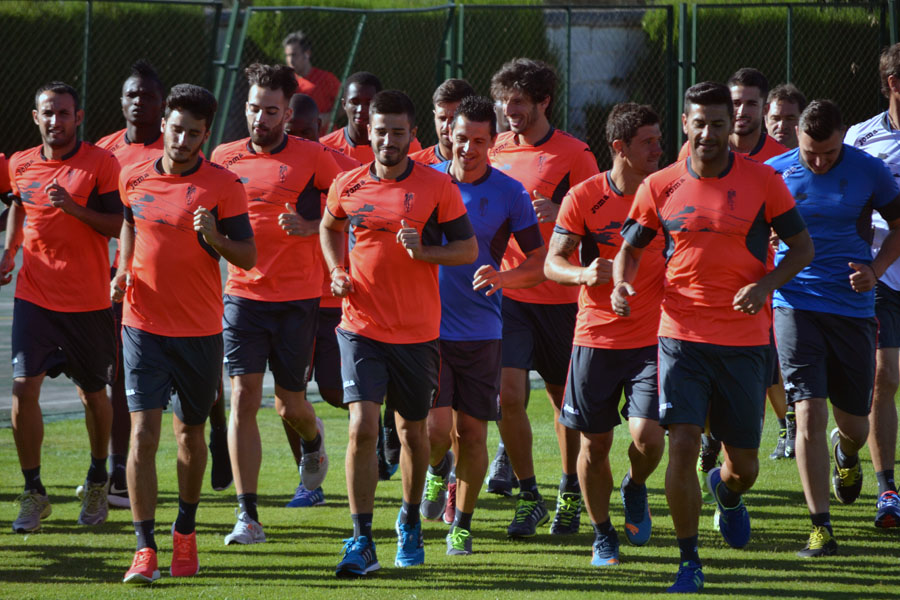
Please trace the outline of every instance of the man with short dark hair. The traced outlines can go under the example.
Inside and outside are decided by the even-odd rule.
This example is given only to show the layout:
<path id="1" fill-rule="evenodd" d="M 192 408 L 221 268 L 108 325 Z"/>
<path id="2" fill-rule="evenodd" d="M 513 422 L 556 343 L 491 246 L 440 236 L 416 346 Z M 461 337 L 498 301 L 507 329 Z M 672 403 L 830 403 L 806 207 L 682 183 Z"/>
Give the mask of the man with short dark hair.
<path id="1" fill-rule="evenodd" d="M 337 77 L 331 73 L 313 66 L 311 61 L 312 53 L 312 43 L 303 31 L 295 31 L 286 36 L 282 43 L 285 57 L 285 63 L 293 70 L 298 86 L 298 91 L 313 97 L 320 112 L 327 115 L 319 130 L 319 135 L 323 135 L 330 130 L 330 115 L 341 86 Z"/>
<path id="2" fill-rule="evenodd" d="M 109 264 L 108 237 L 116 237 L 122 221 L 122 206 L 116 184 L 120 166 L 110 152 L 78 139 L 77 129 L 84 117 L 76 90 L 63 82 L 52 82 L 37 89 L 32 117 L 40 132 L 42 145 L 11 155 L 8 170 L 13 199 L 9 212 L 5 249 L 0 260 L 0 285 L 11 283 L 18 248 L 23 247 L 23 262 L 17 278 L 12 320 L 13 403 L 11 416 L 14 440 L 26 486 L 17 500 L 21 508 L 12 528 L 16 534 L 41 530 L 41 520 L 51 514 L 49 499 L 40 476 L 43 423 L 39 399 L 43 379 L 65 373 L 74 382 L 83 405 L 90 447 L 90 467 L 86 475 L 79 525 L 99 525 L 107 519 L 107 460 L 112 411 L 105 387 L 114 379 L 116 351 L 114 316 L 108 300 Z"/>
<path id="3" fill-rule="evenodd" d="M 900 254 L 900 190 L 885 163 L 861 150 L 844 144 L 844 128 L 839 108 L 829 100 L 811 101 L 800 117 L 798 149 L 768 162 L 780 173 L 794 197 L 799 211 L 807 219 L 816 249 L 815 259 L 784 287 L 776 291 L 774 321 L 785 384 L 797 414 L 797 464 L 813 527 L 807 545 L 797 554 L 802 557 L 830 556 L 838 551 L 830 520 L 828 484 L 827 397 L 831 402 L 835 425 L 830 437 L 831 451 L 835 461 L 831 481 L 835 497 L 845 505 L 856 501 L 862 486 L 862 472 L 858 453 L 867 440 L 876 364 L 877 321 L 875 317 L 875 284 Z M 871 209 L 878 210 L 890 228 L 876 256 L 872 258 Z M 776 262 L 784 261 L 784 251 L 780 248 Z"/>
<path id="4" fill-rule="evenodd" d="M 462 79 L 451 78 L 444 81 L 435 91 L 432 97 L 435 129 L 438 141 L 435 145 L 410 154 L 410 158 L 424 164 L 438 164 L 452 159 L 452 143 L 450 136 L 455 109 L 465 97 L 475 95 L 475 91 L 469 83 Z"/>
<path id="5" fill-rule="evenodd" d="M 750 540 L 750 518 L 741 496 L 753 485 L 759 470 L 758 455 L 769 367 L 769 295 L 813 259 L 813 243 L 786 187 L 773 169 L 731 150 L 728 139 L 734 128 L 734 111 L 730 89 L 718 83 L 702 82 L 686 90 L 682 123 L 691 146 L 688 158 L 647 177 L 640 187 L 622 231 L 624 242 L 614 262 L 612 305 L 617 315 L 626 316 L 637 292 L 633 286 L 644 251 L 661 230 L 666 239 L 666 282 L 659 328 L 659 423 L 669 431 L 669 460 L 666 476 L 666 494 L 680 551 L 680 568 L 670 592 L 699 592 L 704 580 L 697 547 L 701 497 L 694 471 L 702 432 L 708 421 L 711 433 L 724 445 L 724 465 L 710 471 L 708 483 L 717 505 L 714 521 L 726 542 L 732 547 L 743 548 Z M 773 228 L 788 248 L 777 268 L 767 270 L 769 231 Z"/>
<path id="6" fill-rule="evenodd" d="M 155 537 L 155 517 L 157 497 L 156 457 L 164 408 L 172 401 L 174 432 L 178 449 L 178 515 L 172 528 L 173 550 L 170 572 L 173 577 L 194 576 L 199 570 L 196 539 L 196 515 L 207 456 L 203 430 L 221 380 L 223 352 L 222 329 L 223 307 L 219 257 L 247 271 L 256 263 L 256 250 L 247 210 L 247 196 L 236 174 L 200 157 L 200 146 L 207 140 L 218 103 L 212 94 L 200 86 L 181 84 L 173 87 L 167 98 L 163 124 L 164 148 L 163 156 L 124 167 L 118 184 L 125 206 L 125 220 L 121 228 L 122 250 L 117 274 L 110 285 L 111 300 L 124 303 L 122 334 L 127 396 L 132 419 L 132 435 L 127 472 L 137 549 L 131 567 L 124 576 L 125 583 L 151 583 L 159 577 Z"/>
<path id="7" fill-rule="evenodd" d="M 874 525 L 882 528 L 900 528 L 900 500 L 894 475 L 898 422 L 895 396 L 900 384 L 900 281 L 900 265 L 896 261 L 887 267 L 877 282 L 875 290 L 875 310 L 879 325 L 875 376 L 872 405 L 869 420 L 868 446 L 878 485 L 878 495 Z M 883 160 L 895 177 L 900 177 L 900 130 L 897 125 L 900 121 L 900 44 L 895 44 L 882 52 L 879 64 L 882 91 L 890 104 L 886 111 L 849 128 L 843 143 L 857 147 Z M 884 241 L 891 229 L 881 214 L 872 214 L 874 234 L 872 250 L 875 257 L 881 251 Z"/>
<path id="8" fill-rule="evenodd" d="M 340 171 L 329 150 L 319 144 L 287 135 L 283 130 L 290 115 L 289 103 L 297 87 L 289 67 L 254 64 L 245 69 L 249 90 L 245 113 L 250 137 L 221 145 L 213 152 L 212 160 L 236 172 L 253 201 L 248 208 L 257 246 L 257 263 L 251 271 L 230 264 L 224 299 L 225 364 L 232 381 L 229 446 L 240 512 L 232 533 L 225 537 L 225 544 L 252 544 L 266 541 L 258 515 L 257 481 L 263 453 L 256 419 L 262 400 L 263 377 L 268 363 L 275 380 L 275 407 L 280 416 L 302 437 L 301 483 L 306 489 L 319 492 L 328 468 L 323 426 L 306 397 L 306 378 L 314 342 L 323 274 L 318 238 L 322 196 Z"/>
<path id="9" fill-rule="evenodd" d="M 608 513 L 613 484 L 609 455 L 615 426 L 619 424 L 618 407 L 624 390 L 625 404 L 621 412 L 626 417 L 633 442 L 629 448 L 630 467 L 619 487 L 625 511 L 625 533 L 630 543 L 643 546 L 650 538 L 652 526 L 648 503 L 646 481 L 658 464 L 664 449 L 664 430 L 659 426 L 657 379 L 657 334 L 664 279 L 664 241 L 656 237 L 634 285 L 637 293 L 628 318 L 616 316 L 610 302 L 612 261 L 621 243 L 620 229 L 627 216 L 640 182 L 657 168 L 662 153 L 660 119 L 650 106 L 625 103 L 614 106 L 607 120 L 606 136 L 613 159 L 613 168 L 577 185 L 564 197 L 544 268 L 548 278 L 564 285 L 580 286 L 579 309 L 560 422 L 581 434 L 581 446 L 578 457 L 578 479 L 595 534 L 591 565 L 606 566 L 619 564 L 619 538 Z M 570 258 L 580 244 L 580 265 L 571 265 Z"/>
<path id="10" fill-rule="evenodd" d="M 380 407 L 384 399 L 394 409 L 402 446 L 401 451 L 403 502 L 396 524 L 398 544 L 395 566 L 408 567 L 425 562 L 419 510 L 429 456 L 426 418 L 438 388 L 440 311 L 437 265 L 470 264 L 477 256 L 477 243 L 459 193 L 450 177 L 409 160 L 407 154 L 415 132 L 415 109 L 404 93 L 388 89 L 373 97 L 368 136 L 377 152 L 374 162 L 338 176 L 329 191 L 327 205 L 320 227 L 321 243 L 334 294 L 344 298 L 342 319 L 338 331 L 345 404 L 349 404 L 350 418 L 346 465 L 349 506 L 355 529 L 336 571 L 338 577 L 361 576 L 379 568 L 372 536 L 372 515 L 378 475 L 375 451 Z M 350 272 L 344 271 L 345 231 L 348 224 L 355 243 L 350 250 Z"/>
<path id="11" fill-rule="evenodd" d="M 798 123 L 800 115 L 806 107 L 807 101 L 805 97 L 797 87 L 789 82 L 777 86 L 769 92 L 766 102 L 765 124 L 768 134 L 778 142 L 789 149 L 796 148 L 798 144 L 796 127 Z"/>
<path id="12" fill-rule="evenodd" d="M 535 368 L 543 379 L 554 410 L 555 427 L 561 456 L 562 474 L 558 490 L 556 515 L 550 528 L 552 534 L 569 534 L 578 532 L 582 504 L 577 474 L 579 434 L 559 422 L 576 318 L 578 289 L 546 281 L 528 289 L 510 290 L 503 301 L 503 371 L 501 387 L 502 418 L 498 423 L 504 445 L 498 452 L 491 469 L 488 491 L 510 494 L 511 486 L 510 462 L 520 485 L 515 515 L 508 528 L 510 537 L 531 537 L 549 518 L 543 499 L 538 491 L 533 462 L 531 428 L 526 409 L 530 386 L 528 371 Z M 596 160 L 585 143 L 551 126 L 549 118 L 558 78 L 552 67 L 544 62 L 520 58 L 505 63 L 492 77 L 491 94 L 500 101 L 512 131 L 500 135 L 489 155 L 492 165 L 518 180 L 532 196 L 532 203 L 546 244 L 550 239 L 561 201 L 570 188 L 598 173 Z M 508 246 L 503 263 L 503 269 L 514 269 L 526 259 L 514 239 Z"/>

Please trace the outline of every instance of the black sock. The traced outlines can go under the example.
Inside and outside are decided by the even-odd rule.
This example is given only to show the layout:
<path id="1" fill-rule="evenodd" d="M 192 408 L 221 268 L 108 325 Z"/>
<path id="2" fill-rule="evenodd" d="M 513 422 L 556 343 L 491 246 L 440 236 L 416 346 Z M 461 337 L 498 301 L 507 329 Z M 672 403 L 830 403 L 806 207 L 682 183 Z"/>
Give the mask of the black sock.
<path id="1" fill-rule="evenodd" d="M 471 531 L 471 524 L 473 513 L 467 513 L 457 510 L 455 514 L 453 525 L 455 527 Z"/>
<path id="2" fill-rule="evenodd" d="M 25 484 L 24 488 L 26 491 L 31 490 L 35 491 L 42 495 L 46 495 L 46 491 L 41 481 L 40 474 L 40 466 L 32 469 L 21 469 L 25 480 Z"/>
<path id="3" fill-rule="evenodd" d="M 318 431 L 315 438 L 311 441 L 307 441 L 301 438 L 301 447 L 304 454 L 311 452 L 316 452 L 321 448 L 321 444 L 322 440 L 321 435 Z"/>
<path id="4" fill-rule="evenodd" d="M 372 541 L 372 523 L 373 517 L 372 513 L 360 513 L 358 514 L 351 514 L 351 518 L 353 522 L 354 538 L 365 537 L 370 541 Z"/>
<path id="5" fill-rule="evenodd" d="M 646 488 L 646 484 L 636 482 L 632 479 L 630 471 L 629 471 L 625 478 L 623 487 L 631 491 L 640 491 Z"/>
<path id="6" fill-rule="evenodd" d="M 577 474 L 568 474 L 563 471 L 559 486 L 559 493 L 581 493 L 580 487 Z"/>
<path id="7" fill-rule="evenodd" d="M 724 481 L 721 480 L 716 490 L 716 496 L 724 508 L 735 508 L 740 504 L 741 498 L 741 494 L 733 491 L 726 485 Z"/>
<path id="8" fill-rule="evenodd" d="M 778 419 L 777 420 L 779 425 L 779 429 L 782 430 L 786 430 L 787 424 L 787 419 L 785 418 L 780 418 Z"/>
<path id="9" fill-rule="evenodd" d="M 246 493 L 237 495 L 240 508 L 240 511 L 247 513 L 249 517 L 255 521 L 259 521 L 257 506 L 258 496 L 254 493 Z"/>
<path id="10" fill-rule="evenodd" d="M 110 454 L 110 467 L 112 471 L 120 469 L 126 469 L 127 459 L 127 455 L 119 454 Z"/>
<path id="11" fill-rule="evenodd" d="M 435 466 L 429 465 L 429 472 L 445 479 L 448 478 L 452 465 L 449 452 L 443 456 L 443 457 L 440 463 Z"/>
<path id="12" fill-rule="evenodd" d="M 700 563 L 698 551 L 698 535 L 693 535 L 695 536 L 684 538 L 677 538 L 677 542 L 680 550 L 680 558 L 681 562 L 692 561 Z"/>
<path id="13" fill-rule="evenodd" d="M 810 514 L 811 521 L 813 526 L 821 526 L 826 527 L 830 534 L 833 534 L 832 527 L 830 520 L 830 512 L 827 511 L 822 513 Z"/>
<path id="14" fill-rule="evenodd" d="M 540 497 L 537 486 L 536 481 L 536 476 L 532 476 L 523 480 L 519 480 L 519 484 L 521 492 L 529 492 L 536 498 Z"/>
<path id="15" fill-rule="evenodd" d="M 398 519 L 401 524 L 407 524 L 411 526 L 414 526 L 421 522 L 419 513 L 420 505 L 419 503 L 413 504 L 403 500 L 401 510 Z"/>
<path id="16" fill-rule="evenodd" d="M 839 442 L 836 447 L 836 461 L 840 468 L 850 468 L 854 466 L 858 463 L 858 455 L 848 455 L 843 452 L 840 446 Z"/>
<path id="17" fill-rule="evenodd" d="M 196 526 L 196 513 L 199 502 L 191 504 L 184 501 L 179 496 L 179 505 L 178 514 L 175 523 L 175 531 L 184 535 L 188 535 L 194 531 Z"/>
<path id="18" fill-rule="evenodd" d="M 155 519 L 148 519 L 150 520 L 138 521 L 133 522 L 134 529 L 137 537 L 137 550 L 141 550 L 143 548 L 150 548 L 156 551 L 157 547 L 154 534 L 155 532 Z"/>
<path id="19" fill-rule="evenodd" d="M 615 530 L 609 517 L 604 522 L 600 523 L 591 523 L 595 533 L 595 537 L 608 536 Z"/>
<path id="20" fill-rule="evenodd" d="M 894 469 L 890 469 L 888 470 L 884 470 L 876 473 L 876 477 L 878 484 L 878 491 L 879 495 L 887 491 L 897 491 L 894 479 Z"/>
<path id="21" fill-rule="evenodd" d="M 106 465 L 107 459 L 106 457 L 99 459 L 91 456 L 91 464 L 87 473 L 87 481 L 94 484 L 101 483 L 105 483 L 108 479 L 108 475 Z"/>

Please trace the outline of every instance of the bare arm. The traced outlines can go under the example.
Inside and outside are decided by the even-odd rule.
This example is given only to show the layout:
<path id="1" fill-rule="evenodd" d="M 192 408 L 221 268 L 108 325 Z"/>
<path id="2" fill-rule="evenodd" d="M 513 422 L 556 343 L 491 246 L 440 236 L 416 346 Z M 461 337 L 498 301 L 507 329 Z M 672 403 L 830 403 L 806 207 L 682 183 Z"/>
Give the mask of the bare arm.
<path id="1" fill-rule="evenodd" d="M 475 272 L 473 280 L 473 290 L 479 290 L 485 288 L 489 288 L 485 295 L 489 296 L 504 288 L 513 289 L 520 289 L 533 287 L 545 281 L 544 270 L 544 263 L 546 255 L 546 249 L 543 245 L 525 253 L 527 259 L 518 266 L 512 269 L 497 271 L 492 265 L 483 265 Z"/>
<path id="2" fill-rule="evenodd" d="M 241 240 L 233 240 L 224 235 L 217 230 L 215 220 L 210 211 L 204 207 L 200 207 L 194 213 L 194 230 L 202 234 L 208 244 L 230 263 L 244 270 L 252 269 L 256 262 L 256 247 L 253 237 Z"/>
<path id="3" fill-rule="evenodd" d="M 397 234 L 397 242 L 402 244 L 411 258 L 439 265 L 452 266 L 470 264 L 476 260 L 478 255 L 477 241 L 474 235 L 466 239 L 453 240 L 443 245 L 422 245 L 421 236 L 415 228 L 408 226 L 406 222 L 402 219 L 401 228 Z"/>
<path id="4" fill-rule="evenodd" d="M 10 207 L 7 218 L 6 237 L 6 243 L 2 258 L 0 258 L 0 285 L 5 285 L 11 282 L 12 278 L 12 273 L 15 267 L 15 257 L 24 237 L 23 227 L 25 216 L 24 208 L 20 206 L 17 202 L 13 202 Z"/>
<path id="5" fill-rule="evenodd" d="M 881 245 L 879 252 L 870 264 L 848 263 L 854 271 L 850 276 L 851 287 L 858 292 L 866 292 L 875 287 L 877 280 L 886 270 L 893 263 L 900 257 L 900 218 L 887 222 L 890 230 Z"/>
<path id="6" fill-rule="evenodd" d="M 644 249 L 632 245 L 624 241 L 613 262 L 612 274 L 615 285 L 611 297 L 611 304 L 615 313 L 620 316 L 627 316 L 631 313 L 628 298 L 637 294 L 631 284 L 636 277 Z"/>
<path id="7" fill-rule="evenodd" d="M 736 294 L 733 301 L 733 309 L 750 314 L 755 314 L 767 304 L 771 293 L 789 281 L 813 260 L 815 252 L 813 243 L 807 229 L 781 241 L 788 246 L 788 250 L 775 269 L 769 272 L 756 282 L 743 287 Z"/>
<path id="8" fill-rule="evenodd" d="M 319 230 L 320 242 L 326 266 L 331 278 L 331 291 L 335 296 L 344 297 L 353 291 L 353 284 L 349 274 L 343 269 L 346 244 L 346 219 L 341 220 L 337 219 L 329 212 L 325 211 L 321 219 Z"/>
<path id="9" fill-rule="evenodd" d="M 569 260 L 570 256 L 581 241 L 580 236 L 554 232 L 551 238 L 544 268 L 544 272 L 547 278 L 561 284 L 570 286 L 581 285 L 593 286 L 606 284 L 610 281 L 612 266 L 612 261 L 597 257 L 586 267 L 572 264 Z"/>
<path id="10" fill-rule="evenodd" d="M 54 179 L 53 183 L 46 186 L 45 191 L 50 201 L 53 206 L 85 223 L 101 234 L 108 237 L 117 237 L 121 229 L 123 218 L 121 212 L 113 213 L 100 212 L 76 203 L 66 189 Z"/>
<path id="11" fill-rule="evenodd" d="M 134 224 L 124 219 L 123 220 L 119 237 L 119 263 L 116 274 L 111 282 L 110 288 L 111 300 L 114 302 L 122 302 L 127 289 L 132 283 L 132 277 L 131 270 L 134 248 L 134 243 L 135 233 Z"/>

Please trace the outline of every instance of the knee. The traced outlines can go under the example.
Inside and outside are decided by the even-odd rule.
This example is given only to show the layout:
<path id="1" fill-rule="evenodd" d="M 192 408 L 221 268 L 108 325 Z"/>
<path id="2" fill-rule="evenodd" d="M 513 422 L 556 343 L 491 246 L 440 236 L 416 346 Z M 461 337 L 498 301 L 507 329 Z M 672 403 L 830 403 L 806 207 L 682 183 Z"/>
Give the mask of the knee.
<path id="1" fill-rule="evenodd" d="M 632 429 L 633 442 L 637 450 L 642 454 L 646 456 L 661 456 L 664 450 L 665 440 L 664 430 L 654 421 L 645 421 Z"/>
<path id="2" fill-rule="evenodd" d="M 139 458 L 155 455 L 159 440 L 158 433 L 148 428 L 133 424 L 131 434 L 131 452 Z"/>
<path id="3" fill-rule="evenodd" d="M 279 402 L 277 408 L 277 412 L 282 419 L 289 422 L 295 422 L 303 419 L 306 415 L 305 407 L 306 401 L 305 399 L 288 402 Z"/>
<path id="4" fill-rule="evenodd" d="M 349 438 L 350 442 L 358 447 L 376 447 L 378 436 L 378 424 L 377 420 L 370 422 L 359 419 L 351 419 L 349 430 Z"/>
<path id="5" fill-rule="evenodd" d="M 486 448 L 487 434 L 487 428 L 486 423 L 478 422 L 470 422 L 469 420 L 457 419 L 457 441 L 460 448 Z"/>
<path id="6" fill-rule="evenodd" d="M 261 403 L 261 398 L 256 394 L 254 394 L 243 388 L 236 387 L 232 393 L 231 402 L 231 418 L 238 422 L 245 420 L 255 420 L 257 414 Z"/>
<path id="7" fill-rule="evenodd" d="M 28 402 L 30 401 L 37 402 L 39 397 L 41 386 L 41 378 L 25 377 L 27 378 L 18 378 L 14 379 L 12 393 L 15 398 L 20 402 Z"/>
<path id="8" fill-rule="evenodd" d="M 731 472 L 734 480 L 741 489 L 737 491 L 744 491 L 750 488 L 755 482 L 757 478 L 759 470 L 759 462 L 757 457 L 743 457 L 739 459 L 731 461 Z"/>
<path id="9" fill-rule="evenodd" d="M 613 439 L 612 433 L 605 434 L 582 436 L 582 440 L 580 454 L 589 464 L 595 464 L 607 462 Z"/>
<path id="10" fill-rule="evenodd" d="M 876 370 L 875 383 L 879 390 L 887 393 L 881 395 L 890 396 L 891 400 L 894 394 L 900 386 L 900 366 L 894 361 L 878 360 L 876 364 Z"/>

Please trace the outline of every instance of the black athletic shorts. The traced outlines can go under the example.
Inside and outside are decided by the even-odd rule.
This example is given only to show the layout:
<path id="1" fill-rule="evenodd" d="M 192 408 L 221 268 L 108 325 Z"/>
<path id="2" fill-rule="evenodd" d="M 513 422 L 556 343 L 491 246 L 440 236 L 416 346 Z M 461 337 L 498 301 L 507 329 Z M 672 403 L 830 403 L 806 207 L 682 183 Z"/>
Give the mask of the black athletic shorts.
<path id="1" fill-rule="evenodd" d="M 537 304 L 520 302 L 509 298 L 503 298 L 502 307 L 503 328 L 502 363 L 503 368 L 535 369 L 547 383 L 561 386 L 565 384 L 573 341 L 577 310 L 577 303 L 563 304 Z"/>
<path id="2" fill-rule="evenodd" d="M 900 348 L 900 292 L 879 281 L 875 289 L 875 310 L 878 323 L 878 348 Z"/>
<path id="3" fill-rule="evenodd" d="M 82 390 L 87 393 L 98 392 L 114 382 L 117 356 L 117 348 L 113 310 L 109 308 L 95 311 L 77 312 L 63 312 L 50 310 L 15 297 L 13 308 L 12 335 L 12 351 L 13 377 L 32 377 L 45 373 L 50 377 L 56 377 L 63 372 Z"/>
<path id="4" fill-rule="evenodd" d="M 688 423 L 704 429 L 708 419 L 711 433 L 715 439 L 737 448 L 758 449 L 760 443 L 767 385 L 770 379 L 769 366 L 769 346 L 726 346 L 659 337 L 659 412 L 661 425 Z"/>
<path id="5" fill-rule="evenodd" d="M 222 374 L 223 342 L 221 334 L 195 337 L 171 337 L 154 334 L 124 325 L 122 329 L 126 395 L 130 413 L 159 408 L 166 408 L 171 397 L 174 412 L 182 422 L 188 425 L 200 425 L 204 423 L 216 399 Z"/>
<path id="6" fill-rule="evenodd" d="M 347 404 L 362 401 L 369 401 L 381 404 L 386 397 L 387 407 L 397 411 L 405 420 L 414 421 L 425 419 L 437 396 L 439 381 L 440 357 L 438 340 L 409 344 L 394 344 L 378 341 L 338 328 L 336 332 L 341 356 L 341 369 L 344 395 L 342 403 Z"/>
<path id="7" fill-rule="evenodd" d="M 497 421 L 500 417 L 500 407 L 499 400 L 501 369 L 502 341 L 497 340 L 463 341 L 440 340 L 440 389 L 435 407 L 451 407 L 455 410 L 463 412 L 474 418 L 486 421 Z"/>
<path id="8" fill-rule="evenodd" d="M 342 385 L 340 352 L 337 341 L 335 330 L 341 321 L 342 309 L 338 307 L 319 307 L 317 326 L 312 363 L 312 375 L 320 389 L 331 389 L 340 390 Z"/>
<path id="9" fill-rule="evenodd" d="M 559 422 L 571 429 L 588 433 L 606 433 L 620 423 L 619 412 L 620 400 L 624 390 L 625 402 L 621 409 L 621 416 L 658 420 L 659 399 L 657 381 L 657 346 L 629 349 L 608 349 L 584 347 L 576 345 L 573 347 L 562 409 L 560 415 Z"/>
<path id="10" fill-rule="evenodd" d="M 857 318 L 815 311 L 796 310 L 785 307 L 776 307 L 774 320 L 780 359 L 787 397 L 791 403 L 812 398 L 829 398 L 833 405 L 852 415 L 865 416 L 870 413 L 874 383 L 877 330 L 878 326 L 875 318 Z"/>
<path id="11" fill-rule="evenodd" d="M 305 392 L 316 329 L 319 298 L 293 301 L 267 302 L 228 295 L 224 295 L 223 333 L 225 356 L 224 360 L 229 377 L 266 372 L 267 362 L 277 385 L 290 392 Z"/>

